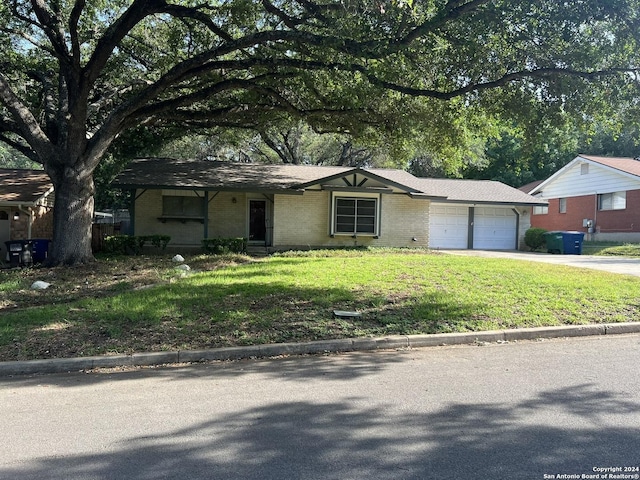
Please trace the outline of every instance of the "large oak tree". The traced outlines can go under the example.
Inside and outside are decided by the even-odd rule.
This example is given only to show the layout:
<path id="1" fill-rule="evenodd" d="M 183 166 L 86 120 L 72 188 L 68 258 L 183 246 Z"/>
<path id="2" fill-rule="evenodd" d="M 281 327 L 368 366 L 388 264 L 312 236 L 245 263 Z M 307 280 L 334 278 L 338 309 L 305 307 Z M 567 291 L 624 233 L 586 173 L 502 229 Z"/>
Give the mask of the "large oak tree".
<path id="1" fill-rule="evenodd" d="M 4 0 L 0 7 L 0 141 L 44 166 L 56 189 L 52 261 L 61 265 L 91 261 L 90 230 L 94 193 L 93 172 L 118 139 L 130 132 L 209 128 L 249 128 L 262 131 L 283 120 L 302 119 L 318 130 L 358 133 L 372 126 L 399 137 L 419 134 L 436 148 L 464 141 L 469 130 L 487 128 L 483 121 L 503 110 L 521 110 L 533 103 L 549 103 L 565 108 L 603 99 L 602 88 L 592 96 L 591 82 L 616 90 L 633 79 L 635 43 L 639 9 L 634 0 L 537 0 L 333 0 Z"/>

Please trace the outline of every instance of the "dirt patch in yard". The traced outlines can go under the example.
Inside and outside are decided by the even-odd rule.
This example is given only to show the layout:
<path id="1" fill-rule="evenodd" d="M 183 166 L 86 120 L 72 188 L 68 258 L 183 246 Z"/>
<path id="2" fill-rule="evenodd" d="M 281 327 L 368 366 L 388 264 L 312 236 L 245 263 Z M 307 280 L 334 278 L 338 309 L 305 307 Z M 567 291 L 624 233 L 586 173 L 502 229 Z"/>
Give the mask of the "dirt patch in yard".
<path id="1" fill-rule="evenodd" d="M 40 267 L 0 270 L 0 312 L 36 306 L 69 303 L 85 298 L 95 298 L 115 295 L 128 291 L 169 282 L 177 276 L 175 269 L 178 264 L 172 261 L 172 256 L 151 256 L 119 257 L 103 257 L 90 264 L 72 267 L 56 267 L 52 268 Z M 255 261 L 251 257 L 239 255 L 218 257 L 202 255 L 186 258 L 185 262 L 194 271 L 211 271 L 222 267 Z M 30 287 L 37 281 L 42 281 L 51 285 L 44 290 L 35 290 Z"/>

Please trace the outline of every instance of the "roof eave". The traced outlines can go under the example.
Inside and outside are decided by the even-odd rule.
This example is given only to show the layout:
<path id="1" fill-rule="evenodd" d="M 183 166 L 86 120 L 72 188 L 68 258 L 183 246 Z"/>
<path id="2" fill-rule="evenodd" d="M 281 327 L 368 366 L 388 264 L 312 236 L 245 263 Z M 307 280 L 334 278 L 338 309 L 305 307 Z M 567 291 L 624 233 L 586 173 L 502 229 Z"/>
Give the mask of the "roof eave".
<path id="1" fill-rule="evenodd" d="M 182 186 L 170 185 L 165 185 L 125 184 L 121 184 L 113 183 L 112 186 L 122 190 L 162 190 L 198 191 L 217 192 L 234 192 L 236 193 L 247 192 L 269 194 L 302 195 L 304 190 L 296 187 L 270 188 L 231 187 Z"/>
<path id="2" fill-rule="evenodd" d="M 445 203 L 463 204 L 472 205 L 489 205 L 512 206 L 545 206 L 549 203 L 545 201 L 535 202 L 520 202 L 498 201 L 484 200 L 482 201 L 466 199 L 446 199 L 442 201 Z"/>

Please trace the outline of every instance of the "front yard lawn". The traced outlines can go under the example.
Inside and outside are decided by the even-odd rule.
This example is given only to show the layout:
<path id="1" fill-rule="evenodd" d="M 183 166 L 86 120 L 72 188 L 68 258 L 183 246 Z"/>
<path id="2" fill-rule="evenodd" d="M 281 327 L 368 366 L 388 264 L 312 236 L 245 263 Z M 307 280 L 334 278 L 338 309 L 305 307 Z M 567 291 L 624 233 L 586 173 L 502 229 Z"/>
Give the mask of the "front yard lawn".
<path id="1" fill-rule="evenodd" d="M 531 262 L 446 255 L 426 251 L 377 250 L 302 251 L 262 258 L 197 256 L 186 259 L 193 270 L 182 278 L 168 257 L 103 258 L 87 269 L 39 269 L 0 272 L 0 360 L 10 360 L 185 349 L 366 336 L 473 331 L 553 325 L 640 321 L 640 278 Z M 357 310 L 362 316 L 348 319 L 334 317 L 333 310 Z M 48 290 L 31 291 L 28 286 L 37 278 L 52 283 Z"/>

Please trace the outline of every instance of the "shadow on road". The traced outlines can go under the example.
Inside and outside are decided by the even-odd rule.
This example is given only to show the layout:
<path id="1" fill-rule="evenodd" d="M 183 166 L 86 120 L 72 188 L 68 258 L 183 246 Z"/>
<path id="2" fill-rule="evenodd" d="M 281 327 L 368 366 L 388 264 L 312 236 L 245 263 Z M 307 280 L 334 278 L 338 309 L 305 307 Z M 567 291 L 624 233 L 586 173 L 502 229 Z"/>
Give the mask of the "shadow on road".
<path id="1" fill-rule="evenodd" d="M 317 360 L 324 355 L 315 355 L 214 362 L 207 364 L 201 364 L 148 367 L 102 369 L 86 373 L 56 374 L 9 377 L 0 377 L 0 388 L 13 388 L 30 387 L 36 385 L 49 385 L 61 388 L 83 387 L 93 383 L 137 381 L 148 378 L 170 381 L 200 377 L 205 378 L 236 378 L 249 374 L 261 374 L 284 381 L 305 381 L 311 379 L 347 380 L 375 374 L 390 365 L 407 361 L 409 352 L 390 350 L 381 351 L 349 352 L 342 362 L 340 354 L 333 353 L 326 356 L 327 362 Z"/>
<path id="2" fill-rule="evenodd" d="M 175 431 L 161 437 L 145 436 L 131 438 L 117 445 L 116 450 L 94 455 L 65 458 L 44 458 L 23 467 L 0 470 L 0 478 L 41 479 L 125 479 L 129 480 L 166 479 L 446 479 L 542 479 L 544 474 L 590 474 L 593 467 L 636 465 L 640 448 L 640 426 L 634 422 L 640 403 L 597 390 L 592 385 L 586 384 L 547 392 L 513 405 L 459 403 L 428 413 L 416 414 L 397 408 L 370 408 L 366 404 L 283 402 L 239 412 L 228 418 L 216 418 L 188 429 Z M 540 411 L 557 413 L 557 426 L 544 425 L 537 416 Z M 617 423 L 602 420 L 615 411 Z M 431 401 L 425 393 L 424 403 Z"/>

